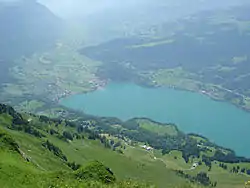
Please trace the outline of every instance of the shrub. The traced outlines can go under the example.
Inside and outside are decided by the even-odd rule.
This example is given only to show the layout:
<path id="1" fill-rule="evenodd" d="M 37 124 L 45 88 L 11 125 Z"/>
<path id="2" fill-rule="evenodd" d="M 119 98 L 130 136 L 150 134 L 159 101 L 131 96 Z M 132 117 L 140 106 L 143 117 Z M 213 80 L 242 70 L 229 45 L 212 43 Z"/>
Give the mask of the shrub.
<path id="1" fill-rule="evenodd" d="M 116 180 L 116 179 L 113 173 L 110 169 L 106 167 L 101 163 L 97 161 L 93 161 L 95 162 L 92 162 L 88 165 L 84 167 L 77 170 L 75 174 L 77 179 L 83 180 L 98 181 L 99 181 L 106 184 L 110 183 L 114 183 Z"/>
<path id="2" fill-rule="evenodd" d="M 0 148 L 4 149 L 8 149 L 10 150 L 19 152 L 19 147 L 18 145 L 12 137 L 5 132 L 0 129 Z"/>
<path id="3" fill-rule="evenodd" d="M 64 131 L 63 134 L 64 137 L 69 140 L 73 140 L 73 137 L 71 133 L 66 131 Z"/>
<path id="4" fill-rule="evenodd" d="M 68 162 L 67 164 L 71 169 L 75 171 L 79 169 L 81 166 L 80 164 L 76 164 L 75 162 Z"/>
<path id="5" fill-rule="evenodd" d="M 42 144 L 42 146 L 46 148 L 50 151 L 54 153 L 53 154 L 65 161 L 67 161 L 67 158 L 63 153 L 60 148 L 56 146 L 47 140 L 47 141 Z"/>

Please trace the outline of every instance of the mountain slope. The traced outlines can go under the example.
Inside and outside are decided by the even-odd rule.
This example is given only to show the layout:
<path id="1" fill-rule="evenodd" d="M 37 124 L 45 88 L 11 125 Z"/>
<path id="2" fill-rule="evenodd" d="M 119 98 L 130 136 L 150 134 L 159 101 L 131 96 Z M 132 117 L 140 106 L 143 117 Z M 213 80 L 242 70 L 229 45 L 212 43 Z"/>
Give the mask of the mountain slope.
<path id="1" fill-rule="evenodd" d="M 0 46 L 1 50 L 0 55 L 0 60 L 7 59 L 14 59 L 20 56 L 28 55 L 37 51 L 46 49 L 54 44 L 57 37 L 60 32 L 61 20 L 54 15 L 44 6 L 40 4 L 35 1 L 18 1 L 14 3 L 8 3 L 0 2 Z"/>
<path id="2" fill-rule="evenodd" d="M 159 187 L 199 187 L 200 184 L 221 187 L 233 188 L 243 185 L 249 178 L 246 173 L 240 173 L 244 168 L 247 172 L 250 167 L 250 163 L 246 159 L 237 157 L 232 154 L 230 150 L 217 146 L 209 142 L 206 138 L 195 135 L 182 135 L 175 125 L 160 124 L 147 119 L 133 119 L 124 123 L 116 119 L 108 118 L 99 118 L 82 115 L 71 114 L 74 121 L 62 119 L 51 119 L 44 116 L 37 116 L 30 114 L 19 114 L 12 108 L 1 104 L 0 109 L 0 183 L 6 187 L 47 187 L 52 186 L 59 187 L 63 187 L 67 185 L 73 187 L 95 187 L 99 186 L 104 187 L 153 187 L 150 185 L 155 184 Z M 190 151 L 191 156 L 187 158 L 183 156 L 181 148 L 171 149 L 173 143 L 184 143 L 184 150 Z M 171 151 L 163 151 L 157 148 L 157 144 L 164 142 L 163 137 L 169 143 L 167 146 Z M 192 151 L 197 151 L 197 143 L 201 144 L 199 149 L 201 157 L 198 158 Z M 154 149 L 147 151 L 141 146 L 145 143 Z M 88 163 L 97 160 L 108 166 L 109 168 L 104 167 L 101 163 Z M 196 161 L 200 165 L 193 169 L 190 168 Z M 114 184 L 106 185 L 104 184 L 111 181 L 115 181 Z M 185 159 L 189 159 L 185 163 Z M 139 185 L 136 181 L 140 181 Z M 193 183 L 186 183 L 189 181 Z"/>
<path id="3" fill-rule="evenodd" d="M 77 140 L 75 136 L 73 140 L 68 140 L 63 136 L 65 131 L 72 135 L 76 134 L 76 130 L 72 127 L 68 126 L 66 128 L 65 123 L 57 125 L 53 123 L 46 123 L 46 117 L 40 118 L 26 114 L 23 118 L 11 108 L 5 106 L 1 106 L 2 109 L 0 119 L 1 130 L 5 128 L 5 135 L 11 135 L 16 141 L 14 143 L 18 143 L 18 151 L 9 150 L 7 146 L 4 146 L 5 149 L 1 150 L 0 175 L 0 182 L 4 182 L 5 187 L 12 187 L 18 185 L 17 187 L 41 187 L 47 187 L 51 185 L 58 187 L 63 187 L 69 185 L 76 187 L 87 187 L 90 185 L 75 179 L 78 173 L 74 174 L 71 168 L 75 169 L 74 164 L 80 164 L 84 166 L 89 162 L 95 160 L 101 161 L 109 165 L 119 180 L 125 180 L 129 178 L 140 178 L 140 181 L 147 181 L 148 175 L 152 176 L 152 180 L 162 181 L 170 185 L 175 182 L 184 182 L 181 178 L 177 177 L 174 172 L 169 171 L 160 164 L 154 165 L 150 161 L 146 167 L 149 171 L 160 172 L 173 178 L 168 183 L 163 177 L 157 178 L 156 174 L 151 175 L 138 166 L 139 164 L 137 160 L 131 159 L 103 146 L 99 141 L 92 138 L 89 132 L 83 132 Z M 117 185 L 106 186 L 109 187 L 122 187 L 139 186 L 136 182 L 127 183 L 125 182 L 117 182 Z M 96 182 L 92 187 L 96 187 L 100 183 Z M 141 182 L 141 187 L 148 187 Z M 90 179 L 90 181 L 100 181 L 95 179 Z M 31 121 L 28 125 L 27 120 Z M 103 183 L 101 186 L 106 187 Z M 33 178 L 29 178 L 31 174 Z M 86 179 L 85 174 L 83 179 Z M 2 147 L 2 139 L 1 144 Z"/>
<path id="4" fill-rule="evenodd" d="M 68 3 L 64 1 L 59 5 L 58 1 L 55 0 L 51 3 L 46 3 L 49 7 L 60 15 L 65 16 L 65 12 L 67 12 L 69 17 L 79 21 L 79 25 L 84 24 L 83 30 L 87 32 L 89 36 L 85 41 L 96 43 L 105 42 L 112 39 L 137 35 L 138 36 L 144 35 L 150 32 L 154 32 L 155 26 L 171 21 L 175 21 L 182 18 L 200 11 L 223 9 L 226 9 L 231 6 L 242 5 L 249 3 L 247 0 L 239 0 L 241 1 L 233 0 L 229 1 L 203 0 L 191 0 L 187 1 L 177 0 L 159 0 L 155 1 L 151 0 L 139 0 L 135 1 L 131 0 L 127 1 L 109 1 L 109 0 L 100 2 L 98 1 L 94 1 L 90 2 L 77 0 L 72 3 Z M 74 8 L 74 12 L 70 11 Z"/>

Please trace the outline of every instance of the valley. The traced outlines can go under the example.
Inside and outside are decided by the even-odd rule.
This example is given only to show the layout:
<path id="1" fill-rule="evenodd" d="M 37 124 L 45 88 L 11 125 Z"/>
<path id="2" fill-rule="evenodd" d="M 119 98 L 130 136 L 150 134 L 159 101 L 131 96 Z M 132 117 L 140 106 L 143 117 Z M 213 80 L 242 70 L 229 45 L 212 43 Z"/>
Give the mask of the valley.
<path id="1" fill-rule="evenodd" d="M 185 17 L 174 22 L 170 22 L 154 27 L 153 31 L 144 36 L 137 33 L 125 38 L 118 38 L 92 47 L 90 38 L 96 38 L 96 33 L 91 34 L 93 30 L 71 25 L 71 29 L 65 30 L 53 47 L 43 52 L 37 52 L 32 55 L 21 57 L 13 60 L 9 69 L 8 80 L 4 82 L 1 88 L 1 98 L 6 99 L 2 102 L 14 105 L 24 102 L 23 98 L 30 100 L 38 99 L 44 103 L 56 103 L 61 99 L 70 95 L 89 92 L 102 88 L 110 82 L 131 82 L 148 87 L 166 87 L 204 94 L 215 100 L 229 102 L 246 111 L 250 110 L 250 92 L 248 84 L 248 65 L 249 55 L 247 50 L 249 46 L 249 19 L 246 15 L 249 6 L 243 7 L 229 8 L 223 11 L 207 11 Z M 216 55 L 212 52 L 216 49 Z"/>
<path id="2" fill-rule="evenodd" d="M 125 80 L 141 82 L 151 86 L 167 86 L 173 88 L 186 90 L 205 94 L 216 100 L 227 101 L 245 110 L 250 110 L 249 85 L 248 86 L 249 69 L 249 54 L 248 50 L 250 42 L 249 27 L 249 21 L 250 19 L 246 13 L 249 7 L 239 7 L 222 11 L 209 11 L 181 19 L 175 22 L 165 24 L 155 28 L 154 32 L 147 36 L 119 38 L 99 45 L 83 48 L 81 52 L 92 59 L 104 62 L 101 74 L 104 77 L 117 80 Z M 115 78 L 113 72 L 119 73 Z"/>
<path id="3" fill-rule="evenodd" d="M 0 1 L 0 173 L 0 185 L 4 188 L 20 187 L 83 188 L 99 187 L 106 188 L 203 188 L 207 187 L 230 188 L 248 187 L 247 182 L 250 178 L 250 154 L 248 150 L 249 137 L 250 107 L 249 59 L 250 37 L 250 7 L 246 0 L 239 2 L 232 0 L 217 2 L 199 1 L 193 0 L 189 2 L 173 1 L 167 3 L 161 0 L 153 1 L 124 2 L 124 7 L 114 2 L 115 8 L 108 4 L 105 11 L 94 12 L 82 11 L 81 2 L 75 11 L 80 9 L 83 14 L 79 14 L 77 19 L 60 17 L 50 10 L 44 0 L 19 1 Z M 192 4 L 190 10 L 185 7 Z"/>

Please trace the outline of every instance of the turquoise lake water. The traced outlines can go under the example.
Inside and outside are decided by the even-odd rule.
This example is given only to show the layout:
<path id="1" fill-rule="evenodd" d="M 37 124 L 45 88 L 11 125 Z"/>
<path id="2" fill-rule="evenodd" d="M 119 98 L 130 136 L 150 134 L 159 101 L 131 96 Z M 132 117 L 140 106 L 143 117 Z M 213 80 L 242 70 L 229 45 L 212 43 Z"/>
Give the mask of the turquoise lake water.
<path id="1" fill-rule="evenodd" d="M 90 93 L 78 95 L 74 95 L 62 100 L 61 104 L 70 108 L 84 111 L 89 114 L 101 116 L 117 117 L 123 120 L 126 120 L 135 117 L 146 117 L 161 122 L 171 122 L 177 124 L 178 128 L 187 133 L 197 133 L 205 136 L 215 143 L 235 150 L 237 154 L 250 157 L 250 114 L 228 103 L 215 101 L 203 95 L 186 91 L 182 91 L 166 88 L 146 88 L 134 84 L 126 83 L 119 84 L 115 83 L 111 83 L 103 89 Z"/>

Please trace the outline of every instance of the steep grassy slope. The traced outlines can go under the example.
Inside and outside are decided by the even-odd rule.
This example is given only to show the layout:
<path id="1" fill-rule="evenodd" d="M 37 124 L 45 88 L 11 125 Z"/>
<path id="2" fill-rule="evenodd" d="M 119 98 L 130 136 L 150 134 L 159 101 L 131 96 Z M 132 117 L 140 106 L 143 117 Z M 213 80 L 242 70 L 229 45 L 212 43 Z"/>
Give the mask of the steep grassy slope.
<path id="1" fill-rule="evenodd" d="M 73 128 L 62 125 L 57 126 L 39 121 L 39 118 L 25 114 L 23 119 L 18 119 L 20 116 L 10 108 L 10 110 L 6 110 L 6 113 L 0 115 L 1 133 L 4 132 L 9 138 L 10 134 L 16 141 L 12 140 L 14 144 L 18 143 L 17 150 L 10 149 L 5 144 L 1 149 L 0 158 L 1 156 L 0 183 L 6 187 L 46 187 L 51 184 L 56 187 L 60 187 L 68 185 L 73 187 L 80 184 L 79 181 L 75 180 L 74 175 L 67 163 L 72 162 L 83 165 L 94 160 L 99 160 L 111 168 L 119 180 L 127 180 L 131 178 L 146 182 L 146 181 L 155 182 L 160 186 L 175 184 L 179 182 L 180 184 L 185 183 L 185 180 L 176 176 L 174 172 L 165 168 L 160 162 L 155 164 L 149 161 L 145 161 L 145 165 L 141 165 L 138 160 L 115 152 L 101 145 L 99 140 L 83 139 L 75 139 L 71 141 L 64 139 L 63 137 L 59 138 L 55 135 L 51 135 L 46 132 L 48 127 L 57 131 L 58 132 L 62 132 L 66 130 L 70 132 L 75 132 Z M 66 160 L 61 159 L 53 150 L 46 149 L 43 145 L 47 140 L 60 150 L 67 158 Z M 25 123 L 27 117 L 35 123 L 36 127 L 30 124 L 32 128 L 27 127 L 22 130 L 21 131 L 22 123 Z M 118 183 L 113 187 L 129 187 L 133 184 L 138 185 L 134 182 L 129 183 L 123 182 L 125 183 Z M 15 128 L 11 123 L 13 123 L 14 119 L 17 120 L 19 128 Z M 89 137 L 89 133 L 83 133 L 84 137 Z M 89 187 L 89 183 L 85 185 L 83 182 L 82 187 Z M 91 186 L 96 187 L 98 183 Z M 3 142 L 1 138 L 1 147 Z"/>
<path id="2" fill-rule="evenodd" d="M 0 179 L 1 187 L 7 188 L 10 187 L 76 187 L 131 187 L 150 187 L 142 184 L 138 184 L 135 182 L 122 182 L 114 184 L 115 179 L 114 175 L 107 170 L 105 166 L 98 162 L 91 163 L 85 167 L 78 170 L 79 171 L 74 172 L 65 167 L 63 163 L 57 159 L 59 164 L 61 162 L 61 168 L 56 164 L 54 160 L 52 160 L 47 164 L 47 168 L 50 164 L 51 171 L 45 169 L 41 166 L 38 165 L 34 159 L 23 152 L 21 147 L 18 152 L 13 148 L 12 143 L 13 140 L 9 141 L 9 144 L 2 145 L 4 139 L 1 138 L 6 137 L 11 138 L 8 133 L 1 131 L 0 136 L 1 140 L 0 159 L 1 159 L 0 166 Z M 55 159 L 55 156 L 46 156 L 48 160 L 50 157 Z M 61 171 L 55 172 L 56 168 L 60 169 Z M 44 156 L 39 159 L 41 161 L 43 160 L 45 156 Z M 52 167 L 56 167 L 53 170 Z M 66 171 L 62 171 L 64 169 Z"/>
<path id="3" fill-rule="evenodd" d="M 241 170 L 242 168 L 250 169 L 249 163 L 228 164 L 228 170 L 222 169 L 217 161 L 213 161 L 210 169 L 202 160 L 202 158 L 190 157 L 186 164 L 181 151 L 173 150 L 167 154 L 163 155 L 161 149 L 154 149 L 150 151 L 146 151 L 142 146 L 144 142 L 133 140 L 120 134 L 111 133 L 113 129 L 118 129 L 121 131 L 139 131 L 131 129 L 133 125 L 139 125 L 139 130 L 144 129 L 152 131 L 152 135 L 164 132 L 165 136 L 170 135 L 173 137 L 180 134 L 176 126 L 172 125 L 159 124 L 147 119 L 135 119 L 120 125 L 113 119 L 113 124 L 109 124 L 110 131 L 107 128 L 107 122 L 112 122 L 108 119 L 102 118 L 102 128 L 91 125 L 98 122 L 98 117 L 94 123 L 93 117 L 84 117 L 86 120 L 79 120 L 72 121 L 60 119 L 50 119 L 44 116 L 37 116 L 30 114 L 19 114 L 12 108 L 4 105 L 0 105 L 0 184 L 4 187 L 111 187 L 150 187 L 154 184 L 158 187 L 199 187 L 199 184 L 204 184 L 203 180 L 197 178 L 201 172 L 205 172 L 209 175 L 211 186 L 217 181 L 217 187 L 226 188 L 230 188 L 241 187 L 249 178 L 246 174 L 240 173 L 231 173 L 230 170 L 239 164 Z M 206 149 L 202 153 L 207 156 L 213 156 L 217 149 L 215 145 L 211 145 L 211 154 Z M 196 135 L 189 135 L 197 140 L 209 143 L 206 139 Z M 192 164 L 197 161 L 202 163 L 196 168 L 191 170 Z M 230 153 L 230 150 L 225 149 L 224 152 Z M 96 162 L 91 162 L 96 160 L 102 163 Z M 130 129 L 125 128 L 125 126 L 130 127 Z M 194 182 L 192 184 L 188 183 L 190 181 Z M 148 146 L 150 145 L 145 141 Z"/>

